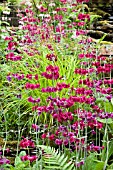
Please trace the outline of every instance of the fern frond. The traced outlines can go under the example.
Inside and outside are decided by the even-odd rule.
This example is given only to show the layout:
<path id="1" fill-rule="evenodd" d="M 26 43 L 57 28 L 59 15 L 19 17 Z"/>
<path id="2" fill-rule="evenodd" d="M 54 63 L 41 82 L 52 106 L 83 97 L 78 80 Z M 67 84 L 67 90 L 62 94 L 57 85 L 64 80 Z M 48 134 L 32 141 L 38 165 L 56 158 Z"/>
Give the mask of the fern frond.
<path id="1" fill-rule="evenodd" d="M 42 159 L 43 159 L 44 165 L 45 170 L 57 170 L 55 169 L 62 170 L 75 170 L 75 166 L 73 162 L 72 161 L 68 162 L 68 157 L 61 153 L 58 149 L 56 151 L 55 148 L 49 146 L 41 145 L 36 146 L 39 147 L 43 149 L 46 154 Z M 48 155 L 50 156 L 47 156 Z"/>

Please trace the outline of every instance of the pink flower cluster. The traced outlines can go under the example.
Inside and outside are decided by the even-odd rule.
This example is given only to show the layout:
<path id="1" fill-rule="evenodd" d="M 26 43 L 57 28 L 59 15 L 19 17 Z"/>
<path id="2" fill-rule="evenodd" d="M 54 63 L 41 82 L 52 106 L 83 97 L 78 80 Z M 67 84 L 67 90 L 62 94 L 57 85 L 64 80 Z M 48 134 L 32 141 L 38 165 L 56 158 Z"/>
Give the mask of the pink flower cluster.
<path id="1" fill-rule="evenodd" d="M 89 2 L 89 0 L 77 0 L 77 3 Z"/>
<path id="2" fill-rule="evenodd" d="M 112 92 L 112 88 L 108 87 L 110 88 L 98 88 L 100 87 L 96 88 L 96 91 L 101 93 L 104 94 L 108 94 Z"/>
<path id="3" fill-rule="evenodd" d="M 94 81 L 93 81 L 88 78 L 82 80 L 81 78 L 79 81 L 79 85 L 82 84 L 83 86 L 83 84 L 88 86 L 89 87 L 94 87 Z"/>
<path id="4" fill-rule="evenodd" d="M 9 73 L 7 77 L 9 81 L 10 81 L 12 77 L 18 80 L 23 80 L 25 78 L 29 79 L 27 80 L 32 80 L 33 77 L 35 80 L 38 80 L 38 75 L 36 74 L 37 75 L 27 74 L 27 75 L 16 73 L 11 73 L 13 74 Z M 25 83 L 27 84 L 25 85 L 26 89 L 32 88 L 31 89 L 33 88 L 31 87 L 39 88 L 41 86 L 38 84 L 34 85 L 36 84 Z M 32 86 L 32 85 L 33 85 L 34 86 Z"/>
<path id="5" fill-rule="evenodd" d="M 57 88 L 55 87 L 45 87 L 47 88 L 42 88 L 42 92 L 45 93 L 46 92 L 47 94 L 47 92 L 51 93 L 52 92 L 56 92 L 57 90 Z"/>
<path id="6" fill-rule="evenodd" d="M 26 77 L 27 79 L 32 80 L 33 77 L 36 79 L 34 80 L 38 80 L 38 74 L 37 74 L 34 76 L 31 74 L 27 74 Z"/>
<path id="7" fill-rule="evenodd" d="M 21 156 L 21 160 L 24 161 L 30 160 L 28 161 L 32 162 L 35 161 L 38 157 L 34 155 L 35 156 L 25 155 L 23 156 Z"/>
<path id="8" fill-rule="evenodd" d="M 113 84 L 113 79 L 104 79 L 103 83 L 104 81 L 104 84 L 108 84 L 109 85 Z"/>
<path id="9" fill-rule="evenodd" d="M 0 165 L 6 164 L 10 164 L 10 160 L 4 157 L 1 157 L 0 155 Z"/>
<path id="10" fill-rule="evenodd" d="M 78 18 L 79 20 L 83 20 L 84 22 L 85 19 L 90 20 L 90 15 L 88 14 L 80 13 L 79 15 L 78 13 Z"/>
<path id="11" fill-rule="evenodd" d="M 96 152 L 102 150 L 100 149 L 104 149 L 104 146 L 100 147 L 101 146 L 95 146 L 94 144 L 90 144 L 92 145 L 87 146 L 87 150 L 90 151 L 95 151 Z"/>
<path id="12" fill-rule="evenodd" d="M 75 89 L 76 94 L 89 95 L 93 95 L 93 90 L 89 89 L 88 90 L 82 87 L 83 88 L 79 88 Z"/>
<path id="13" fill-rule="evenodd" d="M 57 61 L 57 56 L 53 54 L 47 54 L 46 57 L 48 60 L 53 61 Z M 50 46 L 49 47 L 51 50 Z"/>
<path id="14" fill-rule="evenodd" d="M 34 142 L 30 139 L 25 138 L 21 140 L 19 145 L 20 145 L 21 148 L 25 148 L 30 147 L 34 148 L 35 146 Z"/>
<path id="15" fill-rule="evenodd" d="M 77 56 L 81 59 L 87 57 L 85 58 L 90 58 L 95 59 L 97 57 L 92 53 L 88 53 L 86 54 L 82 53 Z"/>
<path id="16" fill-rule="evenodd" d="M 73 119 L 73 114 L 70 112 L 61 112 L 57 113 L 59 114 L 55 113 L 52 115 L 54 119 L 57 119 L 59 123 L 60 122 L 67 121 L 68 120 L 72 121 Z"/>
<path id="17" fill-rule="evenodd" d="M 15 61 L 22 60 L 22 56 L 15 56 L 13 52 L 11 52 L 6 55 L 7 62 L 8 60 Z"/>
<path id="18" fill-rule="evenodd" d="M 76 70 L 75 68 L 75 74 L 85 75 L 91 73 L 95 72 L 94 71 L 94 68 L 85 69 L 81 68 L 77 68 Z"/>
<path id="19" fill-rule="evenodd" d="M 11 36 L 8 37 L 7 35 L 5 38 L 5 41 L 12 41 L 13 39 L 13 37 Z"/>
<path id="20" fill-rule="evenodd" d="M 45 88 L 42 88 L 42 92 L 50 92 L 48 93 L 52 92 L 61 91 L 63 89 L 71 87 L 70 86 L 70 85 L 63 82 L 61 83 L 57 83 L 56 87 L 49 87 L 49 86 Z"/>
<path id="21" fill-rule="evenodd" d="M 28 102 L 35 103 L 39 103 L 40 102 L 40 98 L 35 99 L 31 96 L 29 97 L 28 98 Z"/>
<path id="22" fill-rule="evenodd" d="M 50 65 L 46 67 L 46 72 L 43 72 L 41 75 L 45 77 L 47 79 L 52 79 L 57 80 L 59 77 L 59 67 L 58 66 L 54 66 Z"/>
<path id="23" fill-rule="evenodd" d="M 32 124 L 32 128 L 35 130 L 38 130 L 39 128 L 39 126 L 35 124 Z"/>
<path id="24" fill-rule="evenodd" d="M 24 74 L 20 74 L 16 73 L 11 75 L 15 78 L 15 79 L 20 80 L 24 79 Z"/>
<path id="25" fill-rule="evenodd" d="M 36 84 L 26 83 L 25 86 L 26 89 L 32 89 L 32 90 L 36 89 L 40 87 L 40 84 Z"/>
<path id="26" fill-rule="evenodd" d="M 106 64 L 103 66 L 99 66 L 97 69 L 97 73 L 109 73 L 113 68 L 113 64 L 108 64 L 110 65 Z"/>
<path id="27" fill-rule="evenodd" d="M 14 50 L 17 45 L 17 43 L 15 42 L 10 41 L 9 43 L 8 41 L 8 48 L 6 49 L 10 50 Z"/>

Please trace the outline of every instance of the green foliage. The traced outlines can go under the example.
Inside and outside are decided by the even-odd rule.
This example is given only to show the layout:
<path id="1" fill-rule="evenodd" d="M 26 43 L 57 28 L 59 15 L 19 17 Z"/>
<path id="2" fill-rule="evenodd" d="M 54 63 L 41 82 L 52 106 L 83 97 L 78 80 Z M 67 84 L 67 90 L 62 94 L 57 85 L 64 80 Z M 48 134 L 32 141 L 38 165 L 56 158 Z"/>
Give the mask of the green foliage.
<path id="1" fill-rule="evenodd" d="M 113 163 L 109 166 L 108 166 L 107 170 L 113 170 Z"/>
<path id="2" fill-rule="evenodd" d="M 54 170 L 52 169 L 57 170 L 55 169 L 62 170 L 74 170 L 75 168 L 75 166 L 72 161 L 69 161 L 67 156 L 64 155 L 66 154 L 59 153 L 61 152 L 57 149 L 56 151 L 55 148 L 48 146 L 43 145 L 39 145 L 36 147 L 41 147 L 47 155 L 43 156 L 42 159 L 44 166 L 44 170 Z"/>
<path id="3" fill-rule="evenodd" d="M 12 4 L 16 4 L 17 5 L 18 4 L 19 5 L 22 0 L 8 0 L 8 3 Z"/>
<path id="4" fill-rule="evenodd" d="M 90 154 L 86 159 L 84 167 L 84 170 L 103 170 L 104 164 L 104 162 L 103 161 L 99 161 L 98 162 L 96 153 L 90 153 Z"/>
<path id="5" fill-rule="evenodd" d="M 108 161 L 110 158 L 113 154 L 113 141 L 112 139 L 109 143 L 108 154 Z"/>
<path id="6" fill-rule="evenodd" d="M 26 155 L 26 153 L 27 152 L 23 151 L 21 152 L 20 152 L 19 156 L 16 156 L 14 166 L 13 166 L 9 164 L 4 165 L 2 166 L 6 169 L 4 170 L 26 170 L 24 169 L 28 170 L 31 170 L 30 163 L 30 161 L 24 161 L 24 163 L 21 159 L 21 155 L 22 156 Z"/>
<path id="7" fill-rule="evenodd" d="M 100 18 L 103 18 L 99 15 L 93 14 L 95 15 L 91 14 L 90 17 L 90 24 L 91 24 L 96 20 Z"/>
<path id="8" fill-rule="evenodd" d="M 19 155 L 20 156 L 16 156 L 15 161 L 15 162 L 14 166 L 8 164 L 4 165 L 3 164 L 3 168 L 5 168 L 5 170 L 37 170 L 35 169 L 40 170 L 42 168 L 44 170 L 54 170 L 52 169 L 57 170 L 57 169 L 60 170 L 75 170 L 75 166 L 73 162 L 71 161 L 69 161 L 68 156 L 64 156 L 66 155 L 59 152 L 61 151 L 55 150 L 55 148 L 48 146 L 40 145 L 36 146 L 39 147 L 47 154 L 45 154 L 41 157 L 43 158 L 38 160 L 32 165 L 31 166 L 29 161 L 22 161 L 20 157 L 26 155 L 26 152 L 22 151 Z"/>

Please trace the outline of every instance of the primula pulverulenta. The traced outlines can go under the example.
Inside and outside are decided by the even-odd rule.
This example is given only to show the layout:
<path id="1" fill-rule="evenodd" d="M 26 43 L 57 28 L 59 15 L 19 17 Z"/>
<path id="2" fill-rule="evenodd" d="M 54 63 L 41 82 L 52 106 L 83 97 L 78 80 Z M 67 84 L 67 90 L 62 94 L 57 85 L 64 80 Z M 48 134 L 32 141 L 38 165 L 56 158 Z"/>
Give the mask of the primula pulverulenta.
<path id="1" fill-rule="evenodd" d="M 30 160 L 28 161 L 32 162 L 35 161 L 38 157 L 34 155 L 35 156 L 25 155 L 23 156 L 21 156 L 21 160 L 24 161 Z"/>
<path id="2" fill-rule="evenodd" d="M 99 152 L 104 149 L 98 137 L 103 129 L 104 131 L 104 123 L 98 120 L 103 119 L 113 118 L 113 114 L 105 109 L 100 102 L 98 107 L 98 96 L 111 102 L 112 94 L 112 90 L 110 86 L 113 84 L 113 79 L 105 79 L 103 75 L 111 73 L 113 66 L 112 64 L 107 63 L 106 57 L 97 54 L 93 47 L 93 40 L 87 36 L 87 32 L 84 28 L 90 20 L 90 15 L 87 13 L 78 12 L 76 7 L 78 3 L 88 2 L 88 0 L 77 0 L 75 5 L 72 0 L 60 0 L 59 2 L 61 6 L 58 7 L 56 3 L 48 5 L 48 9 L 43 3 L 38 7 L 39 14 L 36 18 L 31 6 L 25 9 L 25 17 L 22 13 L 19 27 L 23 33 L 22 38 L 18 39 L 16 44 L 14 37 L 6 37 L 8 44 L 6 58 L 7 62 L 15 62 L 15 66 L 21 65 L 19 67 L 15 67 L 14 73 L 7 74 L 7 79 L 10 84 L 15 81 L 22 91 L 21 100 L 23 96 L 27 97 L 23 101 L 27 102 L 28 106 L 32 107 L 32 121 L 29 117 L 29 123 L 35 132 L 32 135 L 38 142 L 47 144 L 51 144 L 51 143 L 63 151 L 65 151 L 65 147 L 70 151 L 74 153 L 76 160 L 75 166 L 79 167 L 84 164 L 86 158 L 89 152 Z M 20 147 L 24 148 L 31 147 L 35 147 L 34 142 L 30 139 L 24 138 L 20 143 Z M 23 161 L 28 160 L 32 161 L 37 159 L 26 154 L 22 159 Z M 18 44 L 20 47 L 20 54 L 15 54 Z M 43 126 L 43 123 L 48 124 L 47 128 Z M 49 7 L 50 7 L 51 11 L 49 14 Z M 19 116 L 19 121 L 20 119 L 22 116 Z"/>
<path id="3" fill-rule="evenodd" d="M 10 164 L 10 160 L 4 157 L 0 157 L 0 165 L 6 164 Z"/>
<path id="4" fill-rule="evenodd" d="M 19 145 L 20 145 L 21 148 L 26 148 L 30 147 L 34 148 L 35 147 L 35 143 L 30 139 L 25 138 L 21 140 Z"/>

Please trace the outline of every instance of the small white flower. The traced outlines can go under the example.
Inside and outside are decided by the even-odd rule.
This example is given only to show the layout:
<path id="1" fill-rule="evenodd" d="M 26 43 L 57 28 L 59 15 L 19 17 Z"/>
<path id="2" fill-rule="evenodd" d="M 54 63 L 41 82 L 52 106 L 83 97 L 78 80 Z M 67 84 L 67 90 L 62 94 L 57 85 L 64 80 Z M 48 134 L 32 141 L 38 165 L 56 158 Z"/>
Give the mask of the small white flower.
<path id="1" fill-rule="evenodd" d="M 45 15 L 43 14 L 39 14 L 39 16 L 43 17 Z"/>
<path id="2" fill-rule="evenodd" d="M 3 14 L 5 14 L 9 15 L 10 13 L 10 11 L 3 11 Z"/>
<path id="3" fill-rule="evenodd" d="M 25 5 L 32 6 L 32 3 L 30 1 L 26 1 Z"/>
<path id="4" fill-rule="evenodd" d="M 77 38 L 76 33 L 76 31 L 74 31 L 72 37 L 70 37 L 74 39 Z"/>
<path id="5" fill-rule="evenodd" d="M 58 12 L 56 11 L 51 12 L 54 14 L 55 14 Z"/>
<path id="6" fill-rule="evenodd" d="M 55 3 L 50 3 L 49 5 L 50 7 L 55 6 Z"/>

